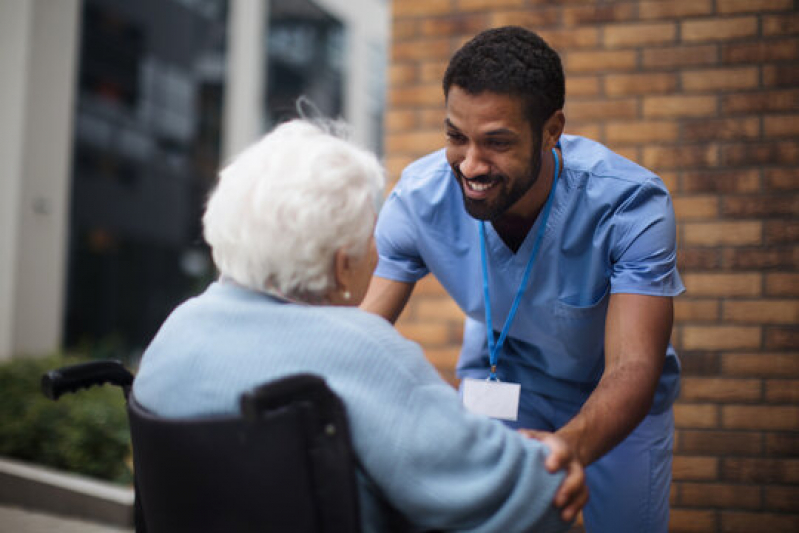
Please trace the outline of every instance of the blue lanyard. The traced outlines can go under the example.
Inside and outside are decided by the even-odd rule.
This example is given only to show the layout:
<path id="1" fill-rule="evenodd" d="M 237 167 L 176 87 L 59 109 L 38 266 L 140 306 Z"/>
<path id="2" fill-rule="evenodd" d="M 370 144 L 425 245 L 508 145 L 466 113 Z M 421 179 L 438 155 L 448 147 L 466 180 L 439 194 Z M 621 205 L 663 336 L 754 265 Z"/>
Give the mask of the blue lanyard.
<path id="1" fill-rule="evenodd" d="M 558 168 L 560 163 L 557 153 L 553 148 L 552 152 L 555 160 L 555 167 L 553 173 L 553 182 L 545 205 L 533 248 L 511 308 L 503 327 L 499 339 L 495 342 L 494 335 L 489 291 L 485 231 L 484 221 L 479 221 L 480 246 L 483 280 L 484 303 L 491 371 L 489 376 L 489 380 L 499 381 L 496 375 L 496 367 L 498 360 L 498 356 L 514 318 L 530 276 L 531 270 L 541 242 L 548 220 L 559 175 Z"/>

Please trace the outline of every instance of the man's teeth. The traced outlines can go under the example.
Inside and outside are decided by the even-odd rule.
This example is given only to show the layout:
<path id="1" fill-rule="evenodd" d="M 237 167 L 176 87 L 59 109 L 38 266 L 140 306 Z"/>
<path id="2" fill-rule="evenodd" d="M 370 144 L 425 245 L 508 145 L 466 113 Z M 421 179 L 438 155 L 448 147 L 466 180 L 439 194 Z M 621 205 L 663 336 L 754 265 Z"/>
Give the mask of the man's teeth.
<path id="1" fill-rule="evenodd" d="M 478 191 L 484 191 L 490 188 L 494 184 L 490 182 L 488 183 L 482 183 L 475 181 L 466 180 L 466 184 L 471 190 Z"/>

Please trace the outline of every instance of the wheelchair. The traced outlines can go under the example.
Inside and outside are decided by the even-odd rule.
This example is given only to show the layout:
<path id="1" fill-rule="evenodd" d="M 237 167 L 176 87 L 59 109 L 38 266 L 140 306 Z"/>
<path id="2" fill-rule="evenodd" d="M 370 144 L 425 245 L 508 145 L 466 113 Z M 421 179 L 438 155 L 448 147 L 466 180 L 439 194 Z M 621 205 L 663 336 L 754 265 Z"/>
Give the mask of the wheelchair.
<path id="1" fill-rule="evenodd" d="M 322 378 L 309 374 L 300 374 L 269 382 L 240 397 L 240 414 L 205 418 L 178 419 L 157 417 L 138 404 L 132 391 L 133 376 L 120 362 L 105 360 L 73 365 L 48 372 L 42 378 L 42 392 L 55 401 L 63 394 L 106 383 L 119 386 L 125 396 L 133 451 L 135 503 L 135 528 L 137 533 L 224 532 L 361 532 L 356 477 L 356 464 L 344 405 Z"/>

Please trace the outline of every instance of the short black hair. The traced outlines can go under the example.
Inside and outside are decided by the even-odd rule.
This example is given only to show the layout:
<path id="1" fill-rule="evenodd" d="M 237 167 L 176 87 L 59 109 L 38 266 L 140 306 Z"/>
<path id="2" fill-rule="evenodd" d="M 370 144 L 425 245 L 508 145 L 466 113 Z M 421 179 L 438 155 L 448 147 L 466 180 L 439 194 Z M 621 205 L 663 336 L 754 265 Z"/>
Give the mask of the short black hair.
<path id="1" fill-rule="evenodd" d="M 565 78 L 559 55 L 536 33 L 518 26 L 505 26 L 481 32 L 461 47 L 451 59 L 443 78 L 444 93 L 446 98 L 452 86 L 456 85 L 473 96 L 486 91 L 495 93 L 522 97 L 530 123 L 536 129 L 542 127 L 545 121 L 556 111 L 563 108 L 565 97 Z"/>

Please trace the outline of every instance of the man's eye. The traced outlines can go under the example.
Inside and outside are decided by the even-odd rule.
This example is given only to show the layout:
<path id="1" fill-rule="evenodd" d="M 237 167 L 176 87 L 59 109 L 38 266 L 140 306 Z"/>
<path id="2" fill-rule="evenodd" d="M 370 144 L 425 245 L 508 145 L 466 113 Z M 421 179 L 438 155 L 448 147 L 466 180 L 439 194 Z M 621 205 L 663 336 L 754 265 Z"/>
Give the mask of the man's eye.
<path id="1" fill-rule="evenodd" d="M 499 149 L 507 148 L 511 145 L 510 141 L 499 139 L 491 139 L 486 142 L 489 147 Z"/>
<path id="2" fill-rule="evenodd" d="M 466 140 L 465 136 L 461 134 L 454 132 L 447 132 L 446 134 L 449 141 L 453 143 L 457 143 L 457 144 L 465 142 Z"/>

